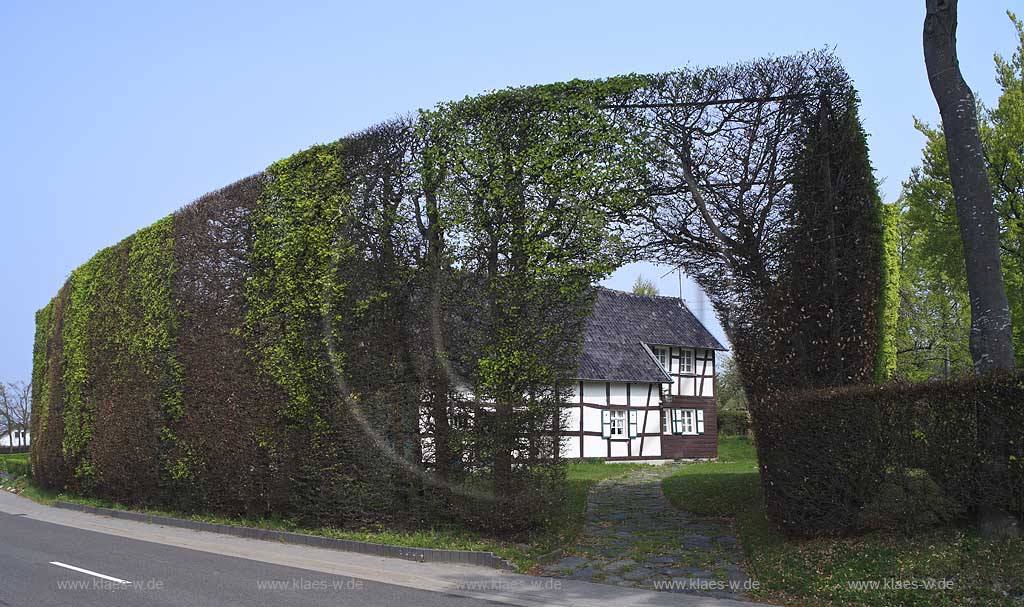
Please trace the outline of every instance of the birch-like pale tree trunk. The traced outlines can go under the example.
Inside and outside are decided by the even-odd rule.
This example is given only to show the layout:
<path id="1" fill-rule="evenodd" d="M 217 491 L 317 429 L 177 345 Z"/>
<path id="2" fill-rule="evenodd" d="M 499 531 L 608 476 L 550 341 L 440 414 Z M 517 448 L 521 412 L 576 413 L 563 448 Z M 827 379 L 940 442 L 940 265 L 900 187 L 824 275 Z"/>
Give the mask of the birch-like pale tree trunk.
<path id="1" fill-rule="evenodd" d="M 927 0 L 923 36 L 924 55 L 931 88 L 940 110 L 947 146 L 951 178 L 964 254 L 971 309 L 970 349 L 977 375 L 1002 369 L 1012 369 L 1015 365 L 1010 312 L 1002 274 L 999 245 L 999 228 L 980 138 L 976 101 L 959 68 L 956 45 L 957 0 Z M 978 412 L 978 447 L 990 462 L 984 478 L 1000 478 L 1005 465 L 1008 446 L 1005 422 L 993 408 Z M 978 512 L 978 527 L 984 536 L 992 538 L 1019 535 L 1017 519 L 986 499 L 984 490 Z"/>

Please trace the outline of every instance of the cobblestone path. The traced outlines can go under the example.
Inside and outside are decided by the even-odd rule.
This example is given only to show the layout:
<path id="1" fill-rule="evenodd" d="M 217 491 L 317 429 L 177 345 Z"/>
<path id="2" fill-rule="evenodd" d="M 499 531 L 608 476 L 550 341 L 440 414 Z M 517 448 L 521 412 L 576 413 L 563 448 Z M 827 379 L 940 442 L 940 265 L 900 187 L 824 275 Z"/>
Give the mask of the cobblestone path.
<path id="1" fill-rule="evenodd" d="M 687 592 L 726 598 L 741 598 L 748 578 L 740 567 L 741 559 L 735 535 L 728 524 L 718 520 L 700 518 L 675 509 L 661 492 L 661 480 L 678 470 L 680 464 L 659 466 L 645 466 L 622 477 L 603 481 L 596 486 L 588 500 L 587 520 L 583 533 L 559 560 L 542 567 L 541 574 L 601 583 L 677 592 Z"/>

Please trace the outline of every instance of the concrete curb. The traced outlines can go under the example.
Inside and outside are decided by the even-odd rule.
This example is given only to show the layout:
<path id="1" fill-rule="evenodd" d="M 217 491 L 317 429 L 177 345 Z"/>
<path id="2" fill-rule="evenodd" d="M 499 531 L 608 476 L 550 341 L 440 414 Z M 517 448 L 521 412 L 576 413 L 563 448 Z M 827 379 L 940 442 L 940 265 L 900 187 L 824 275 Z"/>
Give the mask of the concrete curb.
<path id="1" fill-rule="evenodd" d="M 510 571 L 517 570 L 513 564 L 491 552 L 408 547 L 374 543 L 257 528 L 188 520 L 123 510 L 118 510 L 56 500 L 52 506 L 59 508 L 107 516 L 114 518 L 223 534 L 244 538 L 295 544 L 419 562 L 449 563 L 475 565 Z"/>

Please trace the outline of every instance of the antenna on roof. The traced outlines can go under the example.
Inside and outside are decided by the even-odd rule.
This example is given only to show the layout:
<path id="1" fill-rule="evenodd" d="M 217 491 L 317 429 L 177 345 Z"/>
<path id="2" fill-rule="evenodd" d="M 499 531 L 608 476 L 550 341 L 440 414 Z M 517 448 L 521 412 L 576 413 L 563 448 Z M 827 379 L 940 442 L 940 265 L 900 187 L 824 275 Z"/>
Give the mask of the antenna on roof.
<path id="1" fill-rule="evenodd" d="M 676 272 L 678 277 L 678 297 L 681 301 L 685 303 L 685 300 L 683 296 L 683 272 L 681 266 L 677 266 L 667 272 L 661 276 L 662 279 L 666 277 L 671 273 Z"/>

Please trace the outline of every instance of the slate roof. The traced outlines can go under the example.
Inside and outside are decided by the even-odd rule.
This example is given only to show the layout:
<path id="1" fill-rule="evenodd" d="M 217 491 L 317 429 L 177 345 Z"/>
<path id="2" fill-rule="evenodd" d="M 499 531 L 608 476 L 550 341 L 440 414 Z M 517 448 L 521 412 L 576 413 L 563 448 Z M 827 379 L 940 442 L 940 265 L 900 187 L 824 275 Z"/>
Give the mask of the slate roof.
<path id="1" fill-rule="evenodd" d="M 587 323 L 583 352 L 579 364 L 578 379 L 664 383 L 672 381 L 644 345 L 649 344 L 726 350 L 678 298 L 661 296 L 644 296 L 599 287 L 593 311 Z"/>

